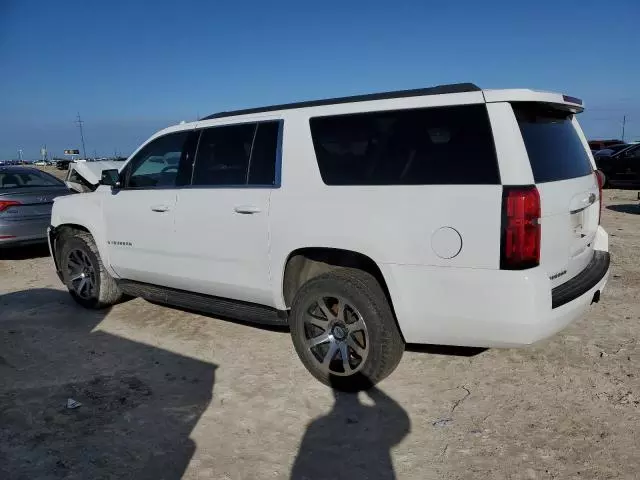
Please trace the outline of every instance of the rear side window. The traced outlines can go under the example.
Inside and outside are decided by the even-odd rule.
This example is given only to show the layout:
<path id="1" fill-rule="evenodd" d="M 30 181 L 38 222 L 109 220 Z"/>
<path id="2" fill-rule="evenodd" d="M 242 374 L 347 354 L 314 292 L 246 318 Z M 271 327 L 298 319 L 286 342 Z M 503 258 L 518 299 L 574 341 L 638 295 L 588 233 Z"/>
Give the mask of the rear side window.
<path id="1" fill-rule="evenodd" d="M 529 158 L 535 182 L 540 183 L 565 180 L 584 176 L 592 174 L 592 166 L 587 152 L 572 123 L 572 113 L 557 110 L 538 104 L 523 104 L 513 104 L 514 110 Z"/>
<path id="2" fill-rule="evenodd" d="M 439 184 L 499 184 L 500 180 L 493 138 L 485 105 L 460 106 L 378 112 L 314 118 L 310 120 L 313 142 L 322 179 L 326 185 L 416 185 Z"/>
<path id="3" fill-rule="evenodd" d="M 246 184 L 247 171 L 256 125 L 252 124 L 225 126 L 203 129 L 197 151 L 192 185 L 200 185 L 232 186 Z"/>
<path id="4" fill-rule="evenodd" d="M 263 122 L 258 124 L 252 148 L 247 184 L 251 185 L 272 186 L 276 184 L 276 166 L 277 152 L 279 128 L 280 122 L 274 121 L 270 122 Z"/>
<path id="5" fill-rule="evenodd" d="M 275 186 L 276 179 L 277 148 L 280 122 L 276 121 L 224 126 L 207 128 L 202 130 L 197 152 L 192 185 L 197 186 Z"/>

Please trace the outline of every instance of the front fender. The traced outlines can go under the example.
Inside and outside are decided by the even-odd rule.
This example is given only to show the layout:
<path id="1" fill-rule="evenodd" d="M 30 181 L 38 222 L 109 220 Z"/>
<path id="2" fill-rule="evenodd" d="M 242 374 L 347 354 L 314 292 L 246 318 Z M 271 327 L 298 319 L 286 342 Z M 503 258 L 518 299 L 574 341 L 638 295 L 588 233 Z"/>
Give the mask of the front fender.
<path id="1" fill-rule="evenodd" d="M 84 193 L 55 199 L 52 211 L 51 224 L 51 236 L 55 239 L 63 227 L 71 227 L 88 231 L 92 236 L 95 242 L 103 264 L 110 275 L 116 276 L 110 265 L 108 247 L 106 241 L 106 226 L 102 207 L 103 201 L 103 192 L 97 191 L 89 193 Z M 54 249 L 56 244 L 52 244 L 50 248 Z"/>

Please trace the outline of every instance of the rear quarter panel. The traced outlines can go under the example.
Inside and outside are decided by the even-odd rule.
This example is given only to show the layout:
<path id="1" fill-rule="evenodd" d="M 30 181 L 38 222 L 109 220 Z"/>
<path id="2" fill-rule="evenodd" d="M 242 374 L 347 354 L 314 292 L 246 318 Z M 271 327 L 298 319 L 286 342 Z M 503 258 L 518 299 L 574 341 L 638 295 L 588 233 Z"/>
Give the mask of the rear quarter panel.
<path id="1" fill-rule="evenodd" d="M 480 269 L 497 269 L 499 264 L 500 230 L 501 215 L 500 208 L 502 189 L 500 185 L 379 186 L 326 186 L 321 178 L 313 146 L 309 124 L 309 115 L 299 110 L 287 116 L 284 129 L 282 188 L 272 191 L 270 208 L 271 264 L 274 292 L 280 308 L 284 308 L 282 297 L 282 277 L 288 256 L 296 249 L 307 247 L 324 247 L 351 250 L 368 256 L 380 266 L 384 264 Z M 450 260 L 437 255 L 433 248 L 435 233 L 443 227 L 451 227 L 460 234 L 460 251 Z M 387 279 L 390 289 L 394 279 Z"/>

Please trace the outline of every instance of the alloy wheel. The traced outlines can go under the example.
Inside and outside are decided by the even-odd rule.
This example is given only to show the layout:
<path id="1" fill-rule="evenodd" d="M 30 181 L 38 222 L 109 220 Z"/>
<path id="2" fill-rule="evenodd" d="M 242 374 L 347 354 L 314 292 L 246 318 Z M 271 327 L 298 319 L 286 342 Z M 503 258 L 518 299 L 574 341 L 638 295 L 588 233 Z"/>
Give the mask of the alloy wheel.
<path id="1" fill-rule="evenodd" d="M 83 250 L 75 249 L 70 251 L 67 257 L 66 266 L 71 288 L 80 297 L 84 299 L 89 299 L 95 296 L 96 282 L 96 274 L 95 269 L 88 255 Z"/>
<path id="2" fill-rule="evenodd" d="M 365 363 L 370 350 L 369 337 L 366 324 L 362 316 L 357 309 L 344 298 L 333 296 L 321 296 L 311 302 L 305 310 L 304 324 L 305 344 L 319 368 L 324 372 L 334 375 L 343 376 L 352 375 L 361 370 Z"/>

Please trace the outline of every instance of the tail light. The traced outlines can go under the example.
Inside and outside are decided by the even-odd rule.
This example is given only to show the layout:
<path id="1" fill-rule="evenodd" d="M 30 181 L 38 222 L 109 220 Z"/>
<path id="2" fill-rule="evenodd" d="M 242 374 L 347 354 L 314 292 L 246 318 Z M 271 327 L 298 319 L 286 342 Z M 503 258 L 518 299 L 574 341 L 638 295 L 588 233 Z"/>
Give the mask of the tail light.
<path id="1" fill-rule="evenodd" d="M 525 186 L 523 187 L 504 187 L 503 195 L 502 216 L 501 269 L 516 270 L 531 268 L 539 265 L 540 258 L 541 228 L 539 221 L 541 214 L 541 209 L 539 192 L 535 186 Z"/>
<path id="2" fill-rule="evenodd" d="M 598 185 L 599 195 L 599 210 L 598 225 L 600 225 L 603 202 L 602 196 L 604 183 L 605 183 L 605 177 L 603 172 L 599 170 L 594 170 L 594 174 L 596 178 L 596 181 Z"/>
<path id="3" fill-rule="evenodd" d="M 2 212 L 13 206 L 17 206 L 22 204 L 21 203 L 17 201 L 9 200 L 0 200 L 0 212 Z"/>

